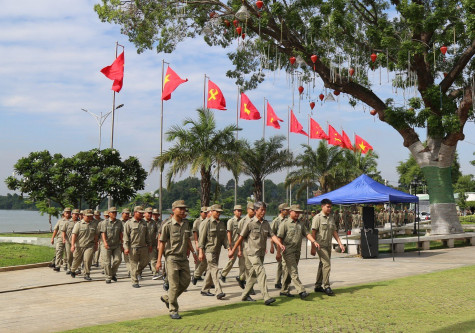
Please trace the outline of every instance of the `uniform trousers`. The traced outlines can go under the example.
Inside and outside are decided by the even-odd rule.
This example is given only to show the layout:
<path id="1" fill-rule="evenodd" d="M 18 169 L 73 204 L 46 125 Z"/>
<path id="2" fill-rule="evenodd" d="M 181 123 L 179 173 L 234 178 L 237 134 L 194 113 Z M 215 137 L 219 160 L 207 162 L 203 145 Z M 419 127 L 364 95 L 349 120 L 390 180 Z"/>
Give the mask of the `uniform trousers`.
<path id="1" fill-rule="evenodd" d="M 124 253 L 123 254 L 124 260 L 126 267 L 127 272 L 130 274 L 131 270 L 130 269 L 130 259 L 129 255 L 128 255 Z"/>
<path id="2" fill-rule="evenodd" d="M 190 283 L 191 274 L 190 273 L 189 262 L 187 258 L 182 259 L 178 259 L 172 256 L 168 256 L 166 259 L 167 273 L 169 284 L 168 294 L 162 297 L 164 300 L 169 303 L 169 310 L 170 314 L 178 313 L 179 308 L 177 300 L 180 295 L 187 289 Z"/>
<path id="3" fill-rule="evenodd" d="M 229 259 L 225 267 L 222 269 L 221 274 L 225 278 L 229 273 L 233 266 L 237 258 L 238 258 L 239 272 L 239 277 L 244 276 L 245 276 L 245 269 L 246 271 L 245 264 L 245 260 L 244 256 L 238 257 L 237 251 L 234 252 L 233 258 Z"/>
<path id="4" fill-rule="evenodd" d="M 316 280 L 315 287 L 319 287 L 323 285 L 324 289 L 330 287 L 329 279 L 331 267 L 330 261 L 331 257 L 331 251 L 332 251 L 331 247 L 320 247 L 317 251 L 320 260 Z"/>
<path id="5" fill-rule="evenodd" d="M 220 282 L 218 278 L 218 267 L 220 251 L 217 251 L 217 253 L 205 253 L 208 268 L 204 283 L 201 291 L 209 291 L 209 290 L 213 284 L 215 287 L 216 294 L 222 293 L 222 288 Z"/>
<path id="6" fill-rule="evenodd" d="M 202 276 L 203 274 L 207 269 L 207 261 L 205 257 L 203 261 L 197 261 L 196 265 L 195 263 L 195 268 L 193 276 L 196 278 L 198 278 Z"/>
<path id="7" fill-rule="evenodd" d="M 265 256 L 249 255 L 246 258 L 246 265 L 249 269 L 246 286 L 242 294 L 242 300 L 244 300 L 248 297 L 251 290 L 256 282 L 258 283 L 260 290 L 263 295 L 264 301 L 270 298 L 268 291 L 267 284 L 267 278 L 264 266 L 263 267 L 264 257 Z"/>
<path id="8" fill-rule="evenodd" d="M 103 268 L 102 260 L 101 255 L 101 251 L 102 245 L 101 247 L 102 241 L 100 237 L 99 241 L 98 246 L 96 251 L 94 251 L 94 256 L 93 260 L 94 264 L 100 264 L 100 267 Z"/>
<path id="9" fill-rule="evenodd" d="M 74 252 L 73 255 L 73 261 L 71 269 L 72 272 L 75 272 L 79 267 L 82 262 L 84 262 L 84 266 L 85 272 L 86 274 L 90 274 L 90 271 L 92 263 L 93 257 L 94 247 L 92 246 L 90 247 L 76 247 Z"/>
<path id="10" fill-rule="evenodd" d="M 153 274 L 154 276 L 157 272 L 156 268 L 158 253 L 157 244 L 153 244 L 152 248 L 152 252 L 149 253 L 149 256 L 151 268 Z"/>
<path id="11" fill-rule="evenodd" d="M 282 261 L 278 261 L 277 265 L 276 280 L 276 284 L 281 284 L 282 282 L 282 277 L 284 276 L 283 265 Z"/>
<path id="12" fill-rule="evenodd" d="M 138 284 L 138 280 L 137 276 L 142 274 L 143 269 L 147 266 L 149 262 L 149 258 L 148 247 L 140 247 L 136 248 L 131 248 L 129 254 L 130 265 L 130 269 L 131 277 L 133 284 Z"/>
<path id="13" fill-rule="evenodd" d="M 296 289 L 297 293 L 305 292 L 305 288 L 299 278 L 298 271 L 298 265 L 300 257 L 300 252 L 294 252 L 288 253 L 284 251 L 282 258 L 284 268 L 283 282 L 281 292 L 286 293 L 290 293 L 290 283 L 292 282 Z"/>
<path id="14" fill-rule="evenodd" d="M 117 273 L 118 268 L 121 262 L 122 256 L 122 251 L 120 246 L 115 247 L 107 249 L 103 246 L 101 251 L 102 257 L 102 266 L 104 267 L 106 278 L 107 280 L 111 280 Z"/>
<path id="15" fill-rule="evenodd" d="M 66 261 L 67 269 L 70 270 L 71 270 L 72 265 L 73 261 L 73 254 L 71 251 L 71 243 L 68 241 L 67 240 L 65 244 Z"/>
<path id="16" fill-rule="evenodd" d="M 62 238 L 56 238 L 56 242 L 55 246 L 56 250 L 55 255 L 55 266 L 56 268 L 60 268 L 63 263 L 64 250 L 65 248 L 63 241 L 62 243 Z"/>

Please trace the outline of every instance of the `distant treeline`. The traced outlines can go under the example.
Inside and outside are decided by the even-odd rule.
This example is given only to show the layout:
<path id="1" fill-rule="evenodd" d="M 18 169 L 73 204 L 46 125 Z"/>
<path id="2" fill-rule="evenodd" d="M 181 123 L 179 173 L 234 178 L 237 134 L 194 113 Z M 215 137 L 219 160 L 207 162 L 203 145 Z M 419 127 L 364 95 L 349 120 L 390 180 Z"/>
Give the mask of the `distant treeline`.
<path id="1" fill-rule="evenodd" d="M 6 196 L 0 195 L 0 209 L 9 210 L 37 210 L 37 209 L 34 203 L 27 203 L 27 200 L 26 200 L 19 195 L 17 194 L 7 194 Z"/>

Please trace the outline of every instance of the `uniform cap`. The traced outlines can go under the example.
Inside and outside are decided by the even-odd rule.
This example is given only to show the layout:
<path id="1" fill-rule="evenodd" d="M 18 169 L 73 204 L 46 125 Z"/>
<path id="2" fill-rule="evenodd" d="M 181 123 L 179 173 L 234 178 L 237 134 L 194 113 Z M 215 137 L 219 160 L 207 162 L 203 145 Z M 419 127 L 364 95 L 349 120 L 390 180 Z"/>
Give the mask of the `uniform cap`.
<path id="1" fill-rule="evenodd" d="M 153 209 L 152 212 L 152 214 L 159 214 L 159 213 L 158 209 Z"/>
<path id="2" fill-rule="evenodd" d="M 153 209 L 152 207 L 147 207 L 145 210 L 146 213 L 152 213 Z"/>
<path id="3" fill-rule="evenodd" d="M 70 207 L 66 207 L 63 212 L 71 212 L 71 208 Z"/>
<path id="4" fill-rule="evenodd" d="M 202 208 L 201 206 L 201 212 L 207 212 L 208 211 L 208 207 L 207 206 L 203 206 Z"/>
<path id="5" fill-rule="evenodd" d="M 72 212 L 72 214 L 79 214 L 79 209 L 73 209 Z"/>
<path id="6" fill-rule="evenodd" d="M 109 213 L 112 212 L 117 212 L 117 208 L 116 207 L 112 207 L 109 209 Z"/>
<path id="7" fill-rule="evenodd" d="M 96 210 L 95 210 L 93 214 L 96 215 L 100 215 L 101 214 L 100 211 Z"/>
<path id="8" fill-rule="evenodd" d="M 109 211 L 105 211 L 104 214 L 104 216 L 109 216 Z M 98 215 L 99 215 L 99 214 L 98 213 Z"/>
<path id="9" fill-rule="evenodd" d="M 252 210 L 256 209 L 254 207 L 254 203 L 250 202 L 248 202 L 247 205 L 247 209 L 254 209 Z"/>
<path id="10" fill-rule="evenodd" d="M 295 205 L 291 205 L 289 209 L 290 211 L 299 212 L 303 212 L 303 211 L 300 207 L 300 205 L 296 204 Z"/>
<path id="11" fill-rule="evenodd" d="M 84 214 L 84 210 L 80 210 L 80 214 Z"/>
<path id="12" fill-rule="evenodd" d="M 284 210 L 288 210 L 290 207 L 285 203 L 283 203 L 278 206 L 279 211 Z"/>
<path id="13" fill-rule="evenodd" d="M 134 212 L 138 212 L 143 213 L 144 211 L 143 207 L 141 206 L 135 206 L 134 208 Z"/>
<path id="14" fill-rule="evenodd" d="M 233 209 L 234 210 L 242 210 L 242 206 L 240 205 L 235 205 Z"/>
<path id="15" fill-rule="evenodd" d="M 212 211 L 223 212 L 222 207 L 222 206 L 218 204 L 215 204 L 211 206 L 210 209 Z"/>
<path id="16" fill-rule="evenodd" d="M 178 200 L 172 203 L 172 209 L 179 208 L 189 208 L 186 205 L 184 200 Z"/>
<path id="17" fill-rule="evenodd" d="M 122 214 L 126 213 L 130 214 L 130 210 L 128 208 L 124 208 L 122 211 Z"/>
<path id="18" fill-rule="evenodd" d="M 93 216 L 94 214 L 93 215 L 93 210 L 91 209 L 87 209 L 83 211 L 85 216 Z"/>

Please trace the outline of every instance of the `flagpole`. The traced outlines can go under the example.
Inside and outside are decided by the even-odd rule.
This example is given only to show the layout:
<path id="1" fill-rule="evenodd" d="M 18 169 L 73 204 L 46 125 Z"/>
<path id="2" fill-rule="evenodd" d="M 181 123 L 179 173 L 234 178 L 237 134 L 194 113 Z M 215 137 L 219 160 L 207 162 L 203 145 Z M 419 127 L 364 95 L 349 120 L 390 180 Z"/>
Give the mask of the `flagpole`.
<path id="1" fill-rule="evenodd" d="M 206 79 L 207 77 L 205 73 L 204 75 L 204 84 L 203 88 L 204 86 L 203 95 L 203 109 L 206 109 Z"/>
<path id="2" fill-rule="evenodd" d="M 290 143 L 289 139 L 290 129 L 290 108 L 288 105 L 288 130 L 287 134 L 288 152 L 290 155 Z M 289 189 L 286 189 L 286 202 L 288 202 L 290 206 L 289 197 L 290 186 L 289 184 Z M 288 178 L 289 172 L 289 166 L 287 169 L 287 177 L 285 178 Z"/>
<path id="3" fill-rule="evenodd" d="M 236 140 L 238 140 L 238 136 L 239 112 L 239 103 L 240 89 L 238 85 L 237 88 L 237 99 L 236 118 L 236 129 L 237 127 L 236 134 Z M 237 175 L 235 179 L 234 192 L 234 205 L 237 205 L 237 184 L 238 180 Z"/>
<path id="4" fill-rule="evenodd" d="M 164 67 L 165 63 L 169 64 L 162 59 L 162 73 L 161 77 L 162 79 L 161 90 L 162 94 L 161 101 L 161 108 L 160 135 L 160 156 L 162 156 L 163 148 L 163 114 L 164 106 L 163 97 L 164 75 Z M 162 198 L 163 176 L 163 169 L 164 168 L 160 167 L 160 171 L 159 190 L 159 209 L 160 217 L 162 217 Z"/>
<path id="5" fill-rule="evenodd" d="M 263 102 L 264 100 L 263 111 L 263 140 L 265 143 L 265 135 L 266 117 L 266 99 L 264 96 Z M 265 202 L 265 177 L 263 177 L 262 182 L 262 201 Z"/>

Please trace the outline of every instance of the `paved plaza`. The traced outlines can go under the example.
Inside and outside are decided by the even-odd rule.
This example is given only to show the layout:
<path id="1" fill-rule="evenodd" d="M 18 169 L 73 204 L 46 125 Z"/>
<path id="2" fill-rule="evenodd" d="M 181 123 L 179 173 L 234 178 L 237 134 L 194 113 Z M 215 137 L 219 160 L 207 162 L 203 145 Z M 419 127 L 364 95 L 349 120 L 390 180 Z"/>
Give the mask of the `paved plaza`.
<path id="1" fill-rule="evenodd" d="M 118 283 L 106 284 L 99 268 L 94 268 L 91 275 L 93 282 L 84 281 L 81 275 L 74 279 L 62 272 L 56 273 L 49 268 L 38 268 L 0 273 L 0 332 L 53 332 L 94 325 L 155 316 L 169 313 L 159 298 L 164 293 L 162 280 L 151 281 L 151 272 L 146 268 L 140 289 L 132 288 L 130 279 L 126 278 L 125 265 L 121 264 Z M 381 255 L 376 259 L 364 259 L 357 257 L 344 255 L 333 252 L 331 277 L 332 287 L 338 296 L 338 288 L 455 268 L 475 264 L 475 247 L 468 246 L 461 248 L 455 248 L 425 251 L 420 253 L 414 252 L 398 254 L 393 262 L 391 255 Z M 220 301 L 213 297 L 200 296 L 201 280 L 196 286 L 190 285 L 188 291 L 179 298 L 180 312 L 197 308 L 228 304 L 240 302 L 241 290 L 234 279 L 238 268 L 234 268 L 230 273 L 223 289 L 226 294 L 225 300 Z M 309 292 L 313 290 L 318 261 L 313 258 L 301 261 L 299 267 L 300 278 Z M 265 259 L 269 261 L 265 266 L 268 278 L 271 296 L 275 297 L 279 295 L 279 290 L 274 289 L 276 263 L 271 261 L 275 257 L 268 254 Z M 222 253 L 220 267 L 225 265 L 225 253 Z M 256 285 L 256 299 L 260 300 L 261 296 Z M 278 306 L 278 300 L 274 306 Z"/>

